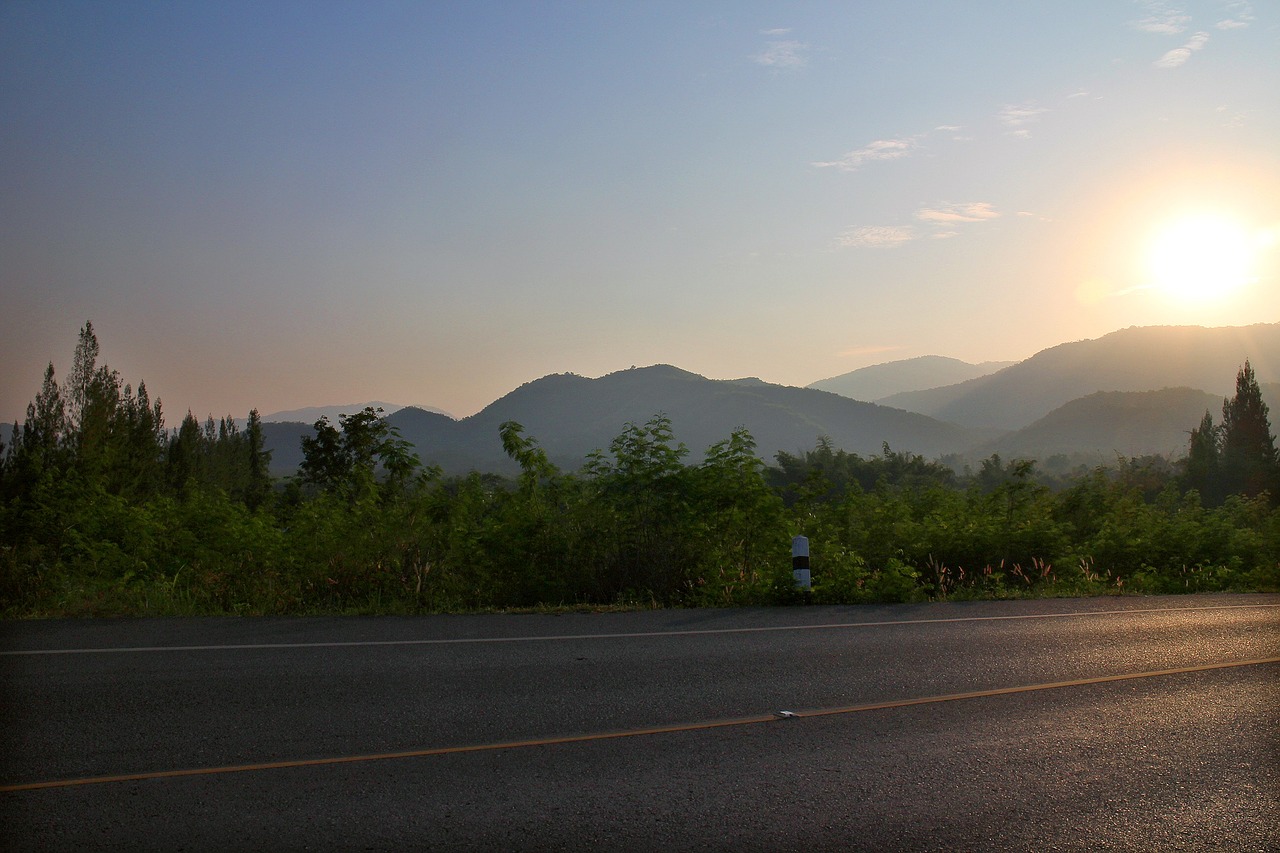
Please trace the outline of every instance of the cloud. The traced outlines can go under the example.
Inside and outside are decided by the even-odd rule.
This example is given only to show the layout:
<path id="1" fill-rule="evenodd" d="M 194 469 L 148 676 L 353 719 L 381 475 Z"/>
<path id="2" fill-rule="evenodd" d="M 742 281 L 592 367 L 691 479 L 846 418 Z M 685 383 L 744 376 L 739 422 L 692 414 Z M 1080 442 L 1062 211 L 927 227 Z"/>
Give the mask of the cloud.
<path id="1" fill-rule="evenodd" d="M 1192 53 L 1203 48 L 1209 39 L 1209 34 L 1204 32 L 1197 32 L 1181 47 L 1168 51 L 1154 63 L 1154 67 L 1167 69 L 1181 66 L 1191 57 Z"/>
<path id="2" fill-rule="evenodd" d="M 835 242 L 842 248 L 870 248 L 887 249 L 896 248 L 925 236 L 934 239 L 948 239 L 961 235 L 955 226 L 988 221 L 1002 215 L 986 202 L 971 202 L 958 204 L 948 203 L 920 208 L 915 215 L 916 219 L 932 227 L 932 231 L 922 235 L 914 226 L 864 226 L 850 229 L 839 236 Z"/>
<path id="3" fill-rule="evenodd" d="M 1021 104 L 1005 105 L 997 115 L 998 120 L 1009 129 L 1011 135 L 1021 138 L 1027 138 L 1031 135 L 1027 125 L 1031 124 L 1038 120 L 1040 116 L 1050 111 L 1046 108 L 1040 107 L 1034 101 Z"/>
<path id="4" fill-rule="evenodd" d="M 838 160 L 827 162 L 816 162 L 811 165 L 820 168 L 834 167 L 842 171 L 855 171 L 868 162 L 899 159 L 908 156 L 918 148 L 918 137 L 909 137 L 896 139 L 876 140 L 858 149 L 848 152 Z"/>
<path id="5" fill-rule="evenodd" d="M 1155 34 L 1168 35 L 1176 35 L 1185 31 L 1192 17 L 1179 9 L 1159 0 L 1145 0 L 1140 4 L 1147 13 L 1146 17 L 1132 22 L 1132 26 L 1141 31 Z"/>
<path id="6" fill-rule="evenodd" d="M 1253 110 L 1241 111 L 1235 111 L 1225 105 L 1217 107 L 1215 111 L 1224 117 L 1222 126 L 1226 128 L 1235 129 L 1244 127 L 1248 121 L 1257 111 Z"/>
<path id="7" fill-rule="evenodd" d="M 974 202 L 962 204 L 948 204 L 937 207 L 931 207 L 921 208 L 916 214 L 916 218 L 922 221 L 933 223 L 967 223 L 980 222 L 1000 217 L 999 212 L 995 211 L 990 203 L 982 202 Z"/>
<path id="8" fill-rule="evenodd" d="M 766 29 L 759 32 L 762 35 L 773 37 L 780 37 L 786 35 L 791 32 L 791 28 L 773 28 L 771 29 Z"/>
<path id="9" fill-rule="evenodd" d="M 807 65 L 807 58 L 801 53 L 810 47 L 802 42 L 791 40 L 770 41 L 762 52 L 751 56 L 752 60 L 758 64 L 773 68 L 797 68 Z"/>
<path id="10" fill-rule="evenodd" d="M 1239 29 L 1248 27 L 1254 20 L 1252 5 L 1246 0 L 1229 0 L 1222 4 L 1227 12 L 1233 16 L 1216 23 L 1215 27 L 1221 30 Z"/>
<path id="11" fill-rule="evenodd" d="M 865 226 L 847 230 L 837 238 L 837 245 L 844 248 L 878 248 L 887 249 L 896 248 L 917 238 L 915 230 L 910 226 Z"/>

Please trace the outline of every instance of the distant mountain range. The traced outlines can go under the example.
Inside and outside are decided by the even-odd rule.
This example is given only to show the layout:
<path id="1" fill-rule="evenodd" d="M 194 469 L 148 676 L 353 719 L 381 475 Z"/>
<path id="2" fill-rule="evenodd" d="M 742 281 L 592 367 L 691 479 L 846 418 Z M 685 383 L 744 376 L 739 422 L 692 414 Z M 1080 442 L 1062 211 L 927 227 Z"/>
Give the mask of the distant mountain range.
<path id="1" fill-rule="evenodd" d="M 357 413 L 367 405 L 385 408 L 388 420 L 416 449 L 423 461 L 455 474 L 475 470 L 509 473 L 516 467 L 501 451 L 497 428 L 506 420 L 519 421 L 563 470 L 577 470 L 594 449 L 606 451 L 628 422 L 642 424 L 660 412 L 670 417 L 676 438 L 690 449 L 689 461 L 698 461 L 708 447 L 743 426 L 756 438 L 759 456 L 770 463 L 779 451 L 795 453 L 813 448 L 820 436 L 829 436 L 836 447 L 864 455 L 880 454 L 883 444 L 930 458 L 952 457 L 958 462 L 975 462 L 997 452 L 1004 458 L 1072 457 L 1095 464 L 1158 453 L 1175 459 L 1186 452 L 1189 435 L 1207 409 L 1219 423 L 1223 399 L 1234 394 L 1236 374 L 1246 359 L 1251 362 L 1271 412 L 1274 433 L 1280 413 L 1280 323 L 1241 327 L 1136 327 L 1047 349 L 1025 360 L 946 386 L 947 377 L 990 368 L 935 356 L 893 362 L 823 381 L 866 396 L 898 388 L 870 403 L 820 389 L 776 385 L 756 379 L 713 380 L 666 365 L 626 370 L 595 379 L 569 374 L 550 375 L 521 386 L 469 418 L 456 419 L 438 411 L 376 403 L 277 412 L 264 418 L 264 434 L 276 474 L 293 474 L 301 460 L 300 440 L 320 416 Z"/>
<path id="2" fill-rule="evenodd" d="M 473 416 L 459 420 L 413 408 L 399 410 L 386 419 L 416 448 L 423 461 L 457 474 L 471 469 L 510 473 L 516 467 L 502 452 L 497 432 L 501 423 L 511 420 L 521 423 L 555 463 L 568 470 L 577 470 L 594 449 L 606 450 L 628 423 L 643 424 L 660 412 L 671 419 L 676 440 L 689 447 L 691 461 L 701 459 L 704 451 L 743 425 L 751 431 L 762 457 L 770 461 L 778 451 L 798 452 L 813 448 L 819 436 L 830 436 L 836 446 L 866 455 L 880 453 L 884 442 L 931 457 L 997 437 L 994 431 L 960 427 L 915 413 L 860 402 L 823 391 L 770 384 L 757 379 L 713 380 L 666 365 L 624 370 L 595 380 L 571 374 L 550 375 L 521 386 Z M 302 457 L 292 449 L 311 428 L 284 424 L 264 424 L 264 433 L 273 452 L 273 469 L 293 469 Z"/>
<path id="3" fill-rule="evenodd" d="M 1101 391 L 1148 391 L 1182 387 L 1193 388 L 1223 397 L 1234 394 L 1236 374 L 1246 359 L 1250 360 L 1260 383 L 1280 381 L 1280 324 L 1260 324 L 1243 327 L 1132 327 L 1095 339 L 1059 345 L 991 374 L 945 387 L 894 394 L 877 402 L 966 426 L 1014 430 L 1025 427 L 1072 400 Z"/>
<path id="4" fill-rule="evenodd" d="M 895 394 L 947 386 L 988 375 L 1016 363 L 1011 361 L 974 364 L 943 356 L 929 355 L 874 365 L 812 383 L 806 387 L 827 391 L 858 400 L 876 402 Z"/>
<path id="5" fill-rule="evenodd" d="M 378 401 L 372 401 L 365 403 L 331 406 L 311 407 L 282 411 L 262 416 L 262 422 L 297 422 L 313 424 L 322 417 L 327 417 L 334 425 L 338 424 L 341 415 L 351 415 L 363 411 L 366 407 L 383 410 L 385 416 L 405 408 L 403 405 Z M 448 412 L 428 406 L 418 406 L 424 410 L 438 413 L 451 417 Z"/>
<path id="6" fill-rule="evenodd" d="M 1023 361 L 953 385 L 895 394 L 872 404 L 817 389 L 775 385 L 756 379 L 712 380 L 666 365 L 621 371 L 595 380 L 571 374 L 553 375 L 525 384 L 473 416 L 459 420 L 413 408 L 397 411 L 387 418 L 416 447 L 422 459 L 455 474 L 475 469 L 508 473 L 515 468 L 500 450 L 498 427 L 505 420 L 519 421 L 562 469 L 576 470 L 593 449 L 605 450 L 628 422 L 643 423 L 660 411 L 670 417 L 677 440 L 686 443 L 695 462 L 707 447 L 743 425 L 755 436 L 761 457 L 770 462 L 779 451 L 797 452 L 813 448 L 819 436 L 829 436 L 835 446 L 864 455 L 878 454 L 884 444 L 931 458 L 954 456 L 959 461 L 976 461 L 991 455 L 1044 459 L 1061 455 L 1096 464 L 1151 454 L 1179 457 L 1186 451 L 1189 434 L 1207 409 L 1219 421 L 1223 398 L 1232 395 L 1237 371 L 1247 358 L 1252 362 L 1272 411 L 1280 411 L 1280 383 L 1280 363 L 1280 324 L 1210 329 L 1195 327 L 1128 328 L 1096 340 L 1075 342 L 1045 350 Z M 952 359 L 928 358 L 884 365 L 864 376 L 888 388 L 893 381 L 930 383 L 957 370 L 982 369 Z M 267 424 L 269 445 L 278 449 L 275 464 L 291 470 L 300 461 L 299 440 L 310 428 Z"/>

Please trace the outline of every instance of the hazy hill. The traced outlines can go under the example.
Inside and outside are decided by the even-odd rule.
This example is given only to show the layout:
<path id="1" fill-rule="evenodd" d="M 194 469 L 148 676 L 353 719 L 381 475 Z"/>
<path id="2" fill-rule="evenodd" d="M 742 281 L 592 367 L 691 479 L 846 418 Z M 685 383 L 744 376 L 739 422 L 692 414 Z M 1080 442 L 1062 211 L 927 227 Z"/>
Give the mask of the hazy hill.
<path id="1" fill-rule="evenodd" d="M 328 417 L 331 422 L 337 425 L 339 417 L 344 414 L 350 415 L 358 413 L 367 407 L 382 409 L 386 416 L 406 407 L 402 405 L 380 401 L 372 401 L 366 403 L 330 406 L 311 407 L 277 412 L 262 416 L 263 422 L 284 422 L 313 424 L 322 417 Z M 432 407 L 420 406 L 416 408 L 448 415 L 441 410 Z"/>
<path id="2" fill-rule="evenodd" d="M 1215 424 L 1221 425 L 1224 397 L 1189 388 L 1174 388 L 1143 392 L 1099 392 L 1067 403 L 1027 427 L 976 447 L 964 455 L 971 459 L 982 459 L 995 452 L 1006 458 L 1031 458 L 1046 460 L 1057 454 L 1076 457 L 1091 464 L 1111 464 L 1120 456 L 1131 458 L 1158 454 L 1174 460 L 1185 456 L 1189 446 L 1190 431 L 1199 425 L 1205 411 L 1209 412 Z M 1276 430 L 1275 415 L 1280 405 L 1280 383 L 1260 383 L 1260 388 L 1271 415 L 1273 435 Z"/>
<path id="3" fill-rule="evenodd" d="M 894 394 L 948 386 L 993 373 L 1016 362 L 988 362 L 973 364 L 949 357 L 930 355 L 869 366 L 844 374 L 812 383 L 806 387 L 827 391 L 857 400 L 875 402 Z"/>
<path id="4" fill-rule="evenodd" d="M 1196 388 L 1221 397 L 1233 394 L 1237 371 L 1247 358 L 1251 361 L 1260 383 L 1280 381 L 1280 324 L 1261 324 L 1244 327 L 1132 327 L 1096 339 L 1058 345 L 990 375 L 946 387 L 893 395 L 878 401 L 961 425 L 1013 430 L 1025 427 L 1070 401 L 1102 391 L 1142 391 L 1182 387 Z"/>
<path id="5" fill-rule="evenodd" d="M 1157 454 L 1176 459 L 1186 454 L 1191 429 L 1198 426 L 1205 411 L 1213 413 L 1215 422 L 1220 422 L 1222 397 L 1191 388 L 1174 388 L 1143 392 L 1099 392 L 1068 402 L 1027 427 L 975 449 L 970 456 L 985 457 L 997 452 L 1004 458 L 1033 458 L 1044 460 L 1055 455 L 1095 455 L 1099 463 L 1114 462 L 1117 456 L 1134 457 Z"/>
<path id="6" fill-rule="evenodd" d="M 570 471 L 579 468 L 592 449 L 606 450 L 629 422 L 644 423 L 661 411 L 671 418 L 676 440 L 690 447 L 690 460 L 695 462 L 710 445 L 727 438 L 739 425 L 748 428 L 756 439 L 760 456 L 768 461 L 780 450 L 794 452 L 812 448 L 820 435 L 829 435 L 837 447 L 864 454 L 879 454 L 885 441 L 895 448 L 933 456 L 991 437 L 985 433 L 939 422 L 921 415 L 860 402 L 822 391 L 774 385 L 757 380 L 711 380 L 667 365 L 621 371 L 595 380 L 570 374 L 553 375 L 522 385 L 473 416 L 457 421 L 409 408 L 387 418 L 417 447 L 423 462 L 436 463 L 453 472 L 473 469 L 510 472 L 512 465 L 502 452 L 497 429 L 505 420 L 519 421 L 557 464 Z"/>

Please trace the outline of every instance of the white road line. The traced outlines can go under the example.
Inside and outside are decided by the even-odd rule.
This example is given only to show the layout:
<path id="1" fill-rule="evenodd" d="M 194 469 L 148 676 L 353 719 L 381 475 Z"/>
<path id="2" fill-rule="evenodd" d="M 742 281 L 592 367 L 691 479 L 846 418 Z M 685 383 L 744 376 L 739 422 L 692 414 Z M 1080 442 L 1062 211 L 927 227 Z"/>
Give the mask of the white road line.
<path id="1" fill-rule="evenodd" d="M 832 630 L 920 625 L 1112 616 L 1123 616 L 1235 610 L 1278 609 L 1280 604 L 1249 604 L 1212 606 L 1093 611 L 1076 611 L 1061 613 L 877 621 L 797 625 L 662 631 L 504 637 L 486 637 L 280 643 L 262 643 L 50 649 L 0 650 L 0 656 L 31 656 L 173 652 L 229 651 L 361 647 L 487 644 L 680 637 L 798 631 Z"/>

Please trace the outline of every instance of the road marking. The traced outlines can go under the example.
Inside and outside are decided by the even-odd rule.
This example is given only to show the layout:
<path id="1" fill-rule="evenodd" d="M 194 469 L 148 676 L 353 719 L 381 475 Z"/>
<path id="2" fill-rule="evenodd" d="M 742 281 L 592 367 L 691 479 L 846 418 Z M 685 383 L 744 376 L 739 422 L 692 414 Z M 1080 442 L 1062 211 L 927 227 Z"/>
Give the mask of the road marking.
<path id="1" fill-rule="evenodd" d="M 651 638 L 885 627 L 918 625 L 1136 615 L 1280 608 L 1280 604 L 1251 604 L 1201 607 L 1185 607 L 1092 611 L 1075 611 L 1060 613 L 892 620 L 820 624 L 661 631 L 503 637 L 485 637 L 280 643 L 249 643 L 169 646 L 97 647 L 62 649 L 2 650 L 0 656 L 50 656 L 55 655 L 227 651 L 363 647 L 485 644 Z"/>
<path id="2" fill-rule="evenodd" d="M 792 720 L 850 714 L 1092 685 L 1166 676 L 1280 663 L 1280 657 L 1266 658 L 1079 679 L 846 706 L 790 711 L 622 730 L 396 752 L 149 772 L 0 785 L 0 793 L 4 793 L 116 783 L 344 764 L 561 745 L 754 725 L 768 723 L 788 723 Z"/>

